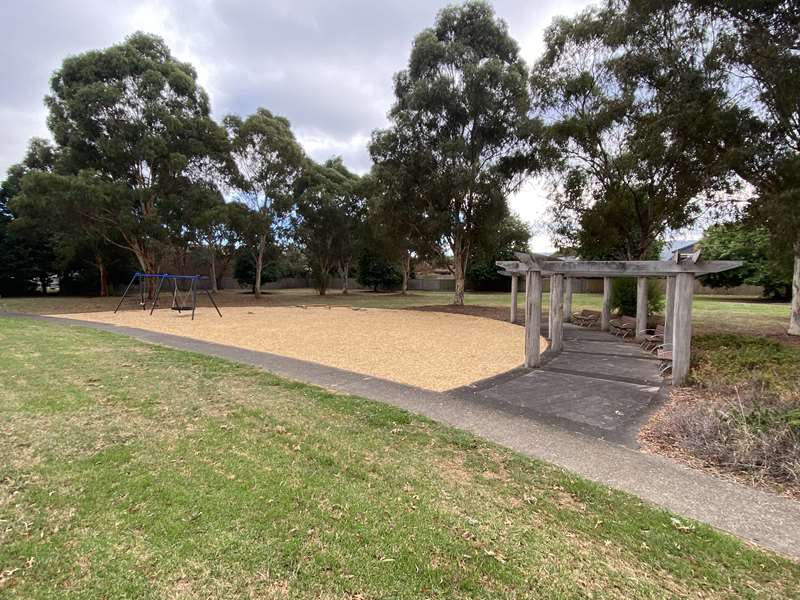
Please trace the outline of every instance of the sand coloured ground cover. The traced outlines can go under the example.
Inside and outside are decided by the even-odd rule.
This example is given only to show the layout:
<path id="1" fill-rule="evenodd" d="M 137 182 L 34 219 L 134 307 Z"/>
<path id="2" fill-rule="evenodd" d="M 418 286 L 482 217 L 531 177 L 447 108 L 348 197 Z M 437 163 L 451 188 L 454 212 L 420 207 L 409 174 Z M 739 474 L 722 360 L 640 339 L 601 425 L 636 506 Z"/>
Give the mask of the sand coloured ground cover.
<path id="1" fill-rule="evenodd" d="M 68 318 L 106 323 L 155 331 L 301 359 L 436 391 L 442 391 L 465 385 L 518 367 L 524 361 L 524 328 L 500 321 L 462 315 L 401 310 L 312 307 L 240 307 L 223 309 L 223 318 L 219 318 L 212 309 L 200 308 L 193 322 L 188 314 L 162 309 L 150 316 L 147 311 L 101 312 L 59 315 Z M 546 341 L 541 339 L 542 348 L 546 348 Z"/>

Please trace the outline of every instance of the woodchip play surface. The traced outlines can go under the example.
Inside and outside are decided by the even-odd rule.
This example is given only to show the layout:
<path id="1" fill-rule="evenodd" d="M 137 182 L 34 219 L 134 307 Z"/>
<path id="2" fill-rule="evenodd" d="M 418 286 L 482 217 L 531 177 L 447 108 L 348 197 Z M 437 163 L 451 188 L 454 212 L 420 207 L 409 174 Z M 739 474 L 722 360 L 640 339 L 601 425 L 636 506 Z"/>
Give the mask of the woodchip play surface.
<path id="1" fill-rule="evenodd" d="M 152 316 L 146 311 L 100 312 L 60 315 L 69 318 L 144 329 L 296 358 L 436 391 L 442 391 L 465 385 L 519 367 L 524 359 L 524 328 L 500 321 L 462 315 L 403 310 L 357 309 L 346 307 L 226 307 L 221 319 L 209 308 L 199 309 L 194 322 L 188 313 L 181 314 L 165 309 L 156 310 Z M 542 338 L 541 347 L 546 348 L 546 341 Z"/>

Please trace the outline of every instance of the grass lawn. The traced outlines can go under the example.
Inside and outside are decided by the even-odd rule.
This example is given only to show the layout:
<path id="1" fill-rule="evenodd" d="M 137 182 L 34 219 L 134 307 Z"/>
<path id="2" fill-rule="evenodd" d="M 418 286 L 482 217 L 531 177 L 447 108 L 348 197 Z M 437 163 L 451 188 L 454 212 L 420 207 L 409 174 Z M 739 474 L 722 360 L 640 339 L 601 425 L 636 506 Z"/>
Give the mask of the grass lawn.
<path id="1" fill-rule="evenodd" d="M 798 597 L 800 565 L 747 547 L 731 537 L 650 507 L 630 496 L 610 490 L 451 429 L 383 405 L 290 382 L 230 362 L 148 345 L 113 334 L 15 319 L 0 319 L 0 457 L 0 596 L 11 598 L 219 598 L 242 597 L 279 598 L 580 597 L 652 598 L 669 597 Z"/>
<path id="2" fill-rule="evenodd" d="M 756 298 L 723 296 L 695 296 L 692 318 L 700 331 L 730 331 L 744 333 L 768 334 L 778 336 L 786 333 L 790 309 L 788 303 L 771 303 Z M 359 291 L 344 295 L 334 290 L 322 298 L 310 289 L 291 289 L 287 290 L 271 290 L 263 295 L 260 301 L 239 290 L 226 290 L 218 294 L 217 300 L 223 306 L 321 304 L 348 305 L 371 308 L 407 308 L 450 304 L 453 293 L 413 291 L 404 296 L 397 293 L 375 293 Z M 56 295 L 47 297 L 21 298 L 0 298 L 0 310 L 44 314 L 112 310 L 120 298 L 96 298 L 62 297 Z M 470 292 L 465 297 L 466 305 L 505 308 L 510 306 L 510 293 Z M 600 310 L 601 294 L 574 294 L 573 310 L 577 311 L 585 308 Z M 521 315 L 524 310 L 524 294 L 519 294 L 519 308 Z M 544 294 L 545 311 L 549 304 L 548 294 Z M 208 302 L 201 296 L 199 302 L 203 307 Z M 133 300 L 127 307 L 136 306 Z"/>

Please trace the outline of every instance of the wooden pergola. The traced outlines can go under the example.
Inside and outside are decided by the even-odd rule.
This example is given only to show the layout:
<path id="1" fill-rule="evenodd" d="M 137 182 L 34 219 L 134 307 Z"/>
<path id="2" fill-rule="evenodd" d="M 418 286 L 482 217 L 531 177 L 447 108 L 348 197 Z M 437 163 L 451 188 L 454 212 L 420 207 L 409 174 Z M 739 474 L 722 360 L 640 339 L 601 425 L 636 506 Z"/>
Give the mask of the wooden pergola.
<path id="1" fill-rule="evenodd" d="M 684 385 L 690 367 L 692 327 L 691 320 L 695 276 L 720 272 L 741 266 L 741 261 L 702 261 L 699 252 L 690 255 L 677 255 L 672 261 L 589 261 L 570 259 L 557 259 L 541 255 L 516 253 L 517 261 L 497 261 L 496 265 L 502 269 L 501 273 L 511 276 L 511 322 L 516 319 L 517 305 L 518 277 L 524 274 L 526 283 L 525 320 L 525 366 L 532 368 L 539 367 L 542 359 L 539 344 L 541 325 L 543 277 L 550 276 L 550 299 L 548 336 L 550 344 L 548 352 L 557 353 L 563 351 L 563 323 L 571 318 L 573 280 L 579 278 L 603 278 L 603 298 L 600 322 L 602 330 L 608 331 L 611 317 L 611 279 L 615 277 L 637 277 L 637 307 L 636 322 L 637 340 L 641 339 L 647 327 L 647 281 L 649 277 L 666 278 L 666 314 L 664 339 L 672 347 L 672 380 L 675 385 Z"/>

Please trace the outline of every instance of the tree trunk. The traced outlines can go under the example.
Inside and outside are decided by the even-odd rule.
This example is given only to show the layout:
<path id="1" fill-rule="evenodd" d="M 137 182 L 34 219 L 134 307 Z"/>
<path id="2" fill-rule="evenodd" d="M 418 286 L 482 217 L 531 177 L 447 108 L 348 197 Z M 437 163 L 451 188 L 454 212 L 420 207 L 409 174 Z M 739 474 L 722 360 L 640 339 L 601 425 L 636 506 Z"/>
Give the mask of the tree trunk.
<path id="1" fill-rule="evenodd" d="M 214 293 L 218 292 L 218 284 L 217 280 L 216 271 L 215 250 L 211 250 L 210 255 L 210 277 L 212 289 Z"/>
<path id="2" fill-rule="evenodd" d="M 458 236 L 453 245 L 455 285 L 455 291 L 452 304 L 461 306 L 464 305 L 465 282 L 467 263 L 469 251 L 468 245 Z"/>
<path id="3" fill-rule="evenodd" d="M 410 277 L 410 271 L 411 257 L 410 253 L 406 253 L 402 261 L 402 276 L 401 291 L 401 295 L 406 295 L 408 287 L 408 281 Z"/>
<path id="4" fill-rule="evenodd" d="M 791 313 L 790 318 L 790 323 L 788 331 L 788 335 L 800 336 L 800 243 L 796 243 L 794 250 L 794 271 L 792 287 Z"/>
<path id="5" fill-rule="evenodd" d="M 47 295 L 47 283 L 48 277 L 44 275 L 43 275 L 39 277 L 43 295 Z"/>
<path id="6" fill-rule="evenodd" d="M 157 270 L 156 260 L 151 249 L 140 247 L 142 246 L 137 246 L 134 251 L 143 273 L 148 274 L 155 274 Z M 144 286 L 146 290 L 146 297 L 148 300 L 152 300 L 155 294 L 155 289 L 153 284 L 156 280 L 147 278 L 139 284 Z"/>
<path id="7" fill-rule="evenodd" d="M 99 275 L 99 295 L 106 298 L 109 294 L 108 285 L 108 273 L 107 266 L 102 257 L 99 254 L 95 256 L 95 263 L 97 267 Z"/>
<path id="8" fill-rule="evenodd" d="M 349 262 L 345 262 L 340 269 L 340 273 L 342 280 L 342 295 L 349 295 Z"/>
<path id="9" fill-rule="evenodd" d="M 263 257 L 266 244 L 266 236 L 262 235 L 259 239 L 259 241 L 255 264 L 255 273 L 254 294 L 256 298 L 260 298 L 261 294 L 261 273 L 263 265 Z"/>

